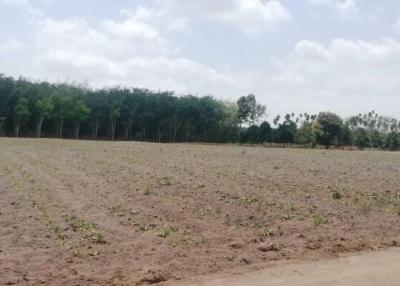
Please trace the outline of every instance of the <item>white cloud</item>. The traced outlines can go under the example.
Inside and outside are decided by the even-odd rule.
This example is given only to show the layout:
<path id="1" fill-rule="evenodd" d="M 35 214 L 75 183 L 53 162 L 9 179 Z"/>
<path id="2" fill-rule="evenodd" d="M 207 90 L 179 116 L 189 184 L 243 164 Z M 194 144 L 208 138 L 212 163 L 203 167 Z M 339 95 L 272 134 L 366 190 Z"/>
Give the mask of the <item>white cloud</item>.
<path id="1" fill-rule="evenodd" d="M 347 114 L 366 111 L 373 109 L 392 115 L 396 115 L 400 101 L 398 94 L 400 87 L 400 42 L 390 39 L 377 42 L 353 41 L 340 39 L 334 40 L 327 46 L 319 42 L 306 40 L 298 42 L 288 55 L 271 60 L 271 66 L 266 70 L 244 71 L 237 73 L 227 70 L 218 70 L 201 64 L 172 52 L 169 44 L 156 33 L 150 37 L 144 32 L 122 33 L 116 33 L 101 25 L 97 28 L 91 27 L 84 20 L 77 20 L 63 21 L 48 20 L 42 23 L 40 32 L 36 36 L 36 62 L 42 76 L 54 80 L 53 76 L 83 81 L 89 79 L 91 84 L 98 86 L 119 84 L 156 89 L 174 90 L 180 93 L 212 94 L 226 98 L 233 97 L 252 92 L 275 112 L 296 111 L 316 112 L 327 109 Z M 127 20 L 113 23 L 123 25 Z"/>
<path id="2" fill-rule="evenodd" d="M 113 85 L 118 84 L 159 89 L 177 90 L 179 92 L 206 92 L 207 90 L 222 93 L 224 87 L 235 85 L 234 81 L 225 74 L 176 54 L 170 47 L 167 41 L 161 37 L 158 30 L 144 21 L 139 21 L 140 17 L 130 16 L 120 21 L 109 20 L 103 21 L 97 26 L 91 26 L 85 21 L 81 19 L 72 19 L 61 21 L 50 19 L 43 20 L 40 24 L 38 32 L 34 36 L 34 53 L 35 71 L 31 74 L 52 80 L 67 79 L 82 81 L 90 80 L 90 83 L 98 87 L 105 85 Z"/>
<path id="3" fill-rule="evenodd" d="M 8 40 L 7 40 L 0 42 L 0 53 L 10 53 L 10 52 L 14 53 L 18 51 L 21 51 L 25 46 L 26 45 L 22 42 L 14 39 L 10 39 Z"/>
<path id="4" fill-rule="evenodd" d="M 282 22 L 288 21 L 291 17 L 287 9 L 278 1 L 271 1 L 263 2 L 259 0 L 243 0 L 237 1 L 237 5 L 234 10 L 223 13 L 219 16 L 222 20 L 226 20 L 247 33 L 253 33 L 262 30 L 271 28 Z"/>
<path id="5" fill-rule="evenodd" d="M 14 13 L 16 13 L 22 16 L 27 17 L 29 21 L 35 20 L 43 15 L 42 11 L 38 6 L 37 4 L 43 3 L 47 2 L 44 0 L 0 0 L 0 7 L 11 8 L 15 10 Z"/>
<path id="6" fill-rule="evenodd" d="M 324 7 L 332 11 L 334 11 L 335 14 L 340 16 L 341 18 L 349 20 L 349 19 L 353 20 L 359 18 L 359 7 L 356 1 L 354 0 L 307 0 L 308 3 L 317 6 Z"/>
<path id="7" fill-rule="evenodd" d="M 356 2 L 353 0 L 345 0 L 343 1 L 337 1 L 335 4 L 336 9 L 343 15 L 357 15 L 359 11 Z"/>
<path id="8" fill-rule="evenodd" d="M 180 17 L 172 17 L 166 6 L 145 7 L 140 5 L 135 11 L 123 11 L 120 19 L 109 19 L 90 22 L 80 18 L 59 20 L 49 18 L 38 21 L 38 26 L 25 44 L 15 40 L 4 40 L 0 44 L 0 56 L 5 64 L 4 72 L 12 72 L 15 77 L 21 75 L 50 80 L 66 80 L 88 81 L 95 87 L 119 84 L 153 89 L 174 90 L 178 93 L 212 94 L 226 98 L 234 98 L 247 93 L 255 93 L 260 101 L 268 105 L 271 113 L 281 113 L 289 111 L 316 112 L 327 109 L 345 114 L 363 112 L 373 109 L 389 115 L 398 115 L 400 82 L 400 41 L 390 39 L 374 42 L 337 39 L 326 44 L 316 41 L 303 40 L 294 45 L 286 55 L 272 59 L 269 66 L 253 70 L 242 70 L 238 73 L 228 69 L 221 70 L 200 63 L 188 58 L 176 51 L 176 46 L 167 40 L 165 32 L 170 29 L 187 29 L 186 17 L 202 13 L 213 19 L 231 24 L 244 23 L 248 27 L 257 27 L 261 22 L 268 26 L 276 20 L 266 11 L 272 11 L 268 5 L 276 2 L 204 0 L 196 2 L 186 0 L 175 12 Z M 20 61 L 13 60 L 8 55 L 21 50 Z M 171 24 L 171 18 L 181 19 L 182 23 Z M 169 0 L 171 9 L 179 0 Z M 247 17 L 255 19 L 250 21 Z"/>
<path id="9" fill-rule="evenodd" d="M 265 89 L 275 95 L 271 97 L 277 105 L 296 106 L 304 111 L 317 111 L 323 109 L 339 110 L 345 114 L 367 111 L 371 108 L 394 115 L 398 114 L 400 82 L 400 42 L 390 39 L 378 42 L 352 41 L 337 39 L 326 45 L 317 42 L 305 40 L 297 43 L 292 52 L 288 56 L 273 60 L 274 67 L 273 72 L 267 76 Z"/>
<path id="10" fill-rule="evenodd" d="M 174 17 L 182 17 L 185 19 L 210 19 L 222 22 L 233 26 L 243 31 L 248 34 L 252 34 L 257 33 L 271 29 L 284 22 L 291 20 L 291 15 L 288 9 L 278 0 L 234 0 L 230 1 L 220 0 L 207 0 L 199 1 L 189 0 L 184 2 L 177 0 L 156 0 L 156 6 L 167 14 L 171 14 Z"/>
<path id="11" fill-rule="evenodd" d="M 393 29 L 395 32 L 400 34 L 400 18 L 398 18 L 393 26 Z"/>

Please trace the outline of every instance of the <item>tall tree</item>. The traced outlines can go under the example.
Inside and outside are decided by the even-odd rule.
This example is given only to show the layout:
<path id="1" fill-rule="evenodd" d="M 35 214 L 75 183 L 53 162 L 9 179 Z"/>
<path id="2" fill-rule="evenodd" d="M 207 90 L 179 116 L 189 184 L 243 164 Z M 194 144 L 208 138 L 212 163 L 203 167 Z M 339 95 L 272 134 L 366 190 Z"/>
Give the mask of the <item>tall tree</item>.
<path id="1" fill-rule="evenodd" d="M 358 127 L 360 128 L 355 129 L 353 133 L 353 143 L 358 147 L 361 149 L 363 149 L 371 147 L 371 137 L 369 131 L 364 128 Z"/>
<path id="2" fill-rule="evenodd" d="M 314 147 L 316 144 L 316 136 L 314 128 L 314 124 L 309 122 L 305 121 L 300 128 L 296 131 L 295 138 L 295 143 L 299 145 L 306 145 Z"/>
<path id="3" fill-rule="evenodd" d="M 329 112 L 323 112 L 318 115 L 316 122 L 316 137 L 317 143 L 323 145 L 328 149 L 330 145 L 338 145 L 340 137 L 342 133 L 343 122 L 341 118 L 337 115 L 333 113 Z"/>
<path id="4" fill-rule="evenodd" d="M 50 116 L 51 116 L 54 108 L 54 104 L 52 99 L 48 94 L 47 96 L 41 97 L 35 104 L 35 108 L 38 116 L 36 128 L 36 137 L 39 138 L 41 137 L 43 121 Z"/>
<path id="5" fill-rule="evenodd" d="M 251 124 L 258 123 L 259 119 L 264 115 L 266 111 L 266 107 L 257 103 L 255 96 L 252 94 L 248 94 L 250 95 L 240 97 L 236 104 L 238 105 L 237 118 L 238 122 L 240 125 L 244 123 L 249 124 Z"/>
<path id="6" fill-rule="evenodd" d="M 68 117 L 73 123 L 74 125 L 74 135 L 75 139 L 79 139 L 79 135 L 81 123 L 86 120 L 89 116 L 91 112 L 91 109 L 85 104 L 83 100 L 78 97 L 75 97 L 71 102 L 71 106 L 69 110 Z"/>
<path id="7" fill-rule="evenodd" d="M 17 101 L 16 105 L 14 109 L 14 121 L 15 137 L 19 137 L 20 133 L 20 129 L 28 122 L 31 116 L 31 112 L 30 112 L 28 104 L 30 102 L 24 97 L 19 97 Z"/>

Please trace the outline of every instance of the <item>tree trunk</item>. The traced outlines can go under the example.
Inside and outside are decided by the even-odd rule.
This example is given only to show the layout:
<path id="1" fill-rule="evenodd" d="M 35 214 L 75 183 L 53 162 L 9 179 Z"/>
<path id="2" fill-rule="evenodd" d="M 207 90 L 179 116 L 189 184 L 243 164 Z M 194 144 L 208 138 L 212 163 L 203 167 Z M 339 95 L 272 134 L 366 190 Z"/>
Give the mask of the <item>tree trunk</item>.
<path id="1" fill-rule="evenodd" d="M 133 118 L 132 116 L 129 120 L 128 135 L 128 140 L 131 140 L 132 139 L 133 123 Z"/>
<path id="2" fill-rule="evenodd" d="M 80 127 L 80 123 L 77 123 L 75 126 L 75 139 L 79 139 L 79 133 Z"/>
<path id="3" fill-rule="evenodd" d="M 124 129 L 124 138 L 125 140 L 129 140 L 129 122 L 125 124 Z"/>
<path id="4" fill-rule="evenodd" d="M 39 138 L 41 137 L 41 133 L 43 121 L 44 120 L 43 116 L 41 116 L 38 122 L 36 130 L 36 137 Z"/>
<path id="5" fill-rule="evenodd" d="M 133 123 L 133 119 L 131 118 L 129 118 L 127 123 L 125 125 L 124 135 L 125 139 L 129 141 L 130 140 L 131 140 L 132 135 Z"/>
<path id="6" fill-rule="evenodd" d="M 6 117 L 2 118 L 0 118 L 0 135 L 2 135 L 6 132 L 4 132 L 4 127 L 6 119 Z"/>
<path id="7" fill-rule="evenodd" d="M 181 123 L 179 119 L 176 123 L 175 121 L 173 133 L 173 143 L 177 142 L 176 141 L 176 138 L 179 127 L 180 129 Z"/>
<path id="8" fill-rule="evenodd" d="M 98 133 L 98 119 L 96 116 L 95 123 L 95 124 L 93 128 L 93 135 L 92 133 L 93 139 L 97 139 Z"/>
<path id="9" fill-rule="evenodd" d="M 145 141 L 146 139 L 146 128 L 144 128 L 142 132 L 142 141 Z"/>
<path id="10" fill-rule="evenodd" d="M 20 129 L 20 124 L 18 121 L 15 126 L 15 137 L 19 138 L 17 137 L 19 137 Z"/>
<path id="11" fill-rule="evenodd" d="M 110 133 L 111 137 L 111 140 L 114 141 L 115 141 L 115 132 L 117 120 L 112 120 L 111 124 L 110 128 L 111 126 L 111 131 L 110 129 L 111 135 Z"/>
<path id="12" fill-rule="evenodd" d="M 60 124 L 59 122 L 58 132 L 57 136 L 60 138 L 62 138 L 63 129 L 64 119 L 61 119 Z"/>
<path id="13" fill-rule="evenodd" d="M 158 132 L 158 143 L 161 143 L 162 133 L 159 127 Z"/>

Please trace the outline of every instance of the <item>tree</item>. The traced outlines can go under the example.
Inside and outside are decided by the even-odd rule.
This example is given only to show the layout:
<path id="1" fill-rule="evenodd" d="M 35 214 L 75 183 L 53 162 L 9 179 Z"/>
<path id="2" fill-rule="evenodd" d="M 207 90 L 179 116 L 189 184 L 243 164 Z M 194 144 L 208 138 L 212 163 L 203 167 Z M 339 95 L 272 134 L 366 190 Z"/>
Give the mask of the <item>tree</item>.
<path id="1" fill-rule="evenodd" d="M 264 115 L 266 111 L 266 107 L 262 105 L 257 104 L 255 96 L 252 94 L 248 94 L 250 95 L 240 97 L 238 101 L 237 102 L 238 109 L 237 114 L 237 120 L 240 126 L 242 123 L 251 124 L 258 123 L 259 119 Z"/>
<path id="2" fill-rule="evenodd" d="M 109 120 L 109 136 L 112 141 L 116 140 L 115 139 L 115 136 L 117 124 L 118 119 L 121 117 L 121 107 L 122 105 L 125 92 L 124 90 L 118 87 L 116 88 L 111 88 L 107 94 L 109 102 L 108 103 L 109 110 L 108 114 Z"/>
<path id="3" fill-rule="evenodd" d="M 28 104 L 30 102 L 24 97 L 20 97 L 17 101 L 16 105 L 14 109 L 14 120 L 15 136 L 19 138 L 20 132 L 20 128 L 24 126 L 29 120 L 31 116 L 31 112 L 30 112 Z"/>
<path id="4" fill-rule="evenodd" d="M 35 107 L 38 117 L 36 129 L 36 134 L 37 138 L 41 137 L 42 126 L 44 119 L 48 118 L 52 113 L 54 108 L 54 104 L 51 97 L 50 96 L 46 96 L 41 98 L 36 102 Z"/>
<path id="5" fill-rule="evenodd" d="M 376 129 L 372 131 L 371 136 L 371 146 L 374 148 L 384 148 L 385 142 L 385 135 L 377 130 Z"/>
<path id="6" fill-rule="evenodd" d="M 337 145 L 342 134 L 343 121 L 339 116 L 333 113 L 329 112 L 323 112 L 318 115 L 316 122 L 316 139 L 317 143 L 323 145 L 328 149 L 332 145 Z"/>
<path id="7" fill-rule="evenodd" d="M 241 131 L 241 142 L 244 143 L 248 143 L 255 144 L 259 143 L 258 140 L 258 135 L 259 127 L 256 125 L 251 125 L 251 126 Z"/>
<path id="8" fill-rule="evenodd" d="M 348 124 L 343 125 L 343 126 L 340 138 L 339 143 L 341 146 L 351 146 L 353 143 L 353 136 L 350 128 Z"/>
<path id="9" fill-rule="evenodd" d="M 316 136 L 313 123 L 308 122 L 304 122 L 302 126 L 298 129 L 297 130 L 295 136 L 295 143 L 299 145 L 306 145 L 310 146 L 315 147 L 316 143 Z"/>
<path id="10" fill-rule="evenodd" d="M 73 105 L 72 100 L 72 95 L 68 94 L 68 91 L 64 88 L 66 87 L 58 87 L 56 91 L 54 92 L 53 97 L 53 105 L 54 103 L 53 111 L 51 117 L 55 120 L 56 126 L 56 136 L 60 138 L 62 138 L 63 134 L 63 130 L 65 119 L 69 116 L 70 110 L 71 109 Z"/>
<path id="11" fill-rule="evenodd" d="M 91 112 L 91 108 L 87 107 L 83 100 L 77 97 L 75 97 L 71 102 L 71 106 L 69 110 L 68 117 L 73 123 L 74 125 L 74 135 L 75 139 L 79 139 L 79 135 L 80 127 L 81 123 L 88 118 Z"/>
<path id="12" fill-rule="evenodd" d="M 263 122 L 262 122 L 258 129 L 257 138 L 258 143 L 272 142 L 272 129 L 269 123 L 265 121 Z"/>
<path id="13" fill-rule="evenodd" d="M 9 77 L 6 77 L 1 74 L 0 75 L 0 135 L 4 135 L 8 132 L 6 132 L 6 127 L 7 123 L 11 120 L 14 106 L 12 95 L 13 95 L 14 82 L 13 78 Z"/>
<path id="14" fill-rule="evenodd" d="M 289 120 L 290 121 L 286 121 L 282 124 L 279 124 L 279 126 L 275 132 L 275 139 L 276 143 L 290 144 L 295 142 L 295 136 L 297 129 L 297 127 L 295 123 Z"/>
<path id="15" fill-rule="evenodd" d="M 392 151 L 400 150 L 400 134 L 395 132 L 390 132 L 387 137 L 386 139 L 385 146 L 388 149 Z"/>
<path id="16" fill-rule="evenodd" d="M 371 146 L 371 138 L 369 133 L 366 129 L 359 127 L 353 131 L 353 142 L 356 146 L 362 150 L 366 148 L 372 147 Z"/>

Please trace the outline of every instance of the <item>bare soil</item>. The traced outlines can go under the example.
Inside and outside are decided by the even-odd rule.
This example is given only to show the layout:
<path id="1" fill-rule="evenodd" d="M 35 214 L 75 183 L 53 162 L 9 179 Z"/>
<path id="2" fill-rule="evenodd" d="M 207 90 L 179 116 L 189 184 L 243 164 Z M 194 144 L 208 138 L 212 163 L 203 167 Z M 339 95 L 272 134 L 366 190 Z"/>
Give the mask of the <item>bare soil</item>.
<path id="1" fill-rule="evenodd" d="M 304 286 L 377 286 L 398 286 L 400 279 L 400 248 L 394 248 L 386 250 L 345 257 L 329 260 L 308 262 L 286 263 L 275 263 L 278 265 L 258 271 L 241 273 L 239 270 L 233 273 L 223 275 L 219 274 L 214 277 L 198 278 L 197 281 L 173 282 L 162 284 L 165 286 L 223 286 L 227 285 L 232 286 L 285 286 L 289 285 Z"/>
<path id="2" fill-rule="evenodd" d="M 400 245 L 400 153 L 281 149 L 183 144 L 171 145 L 125 142 L 101 142 L 21 139 L 0 139 L 0 280 L 7 285 L 145 285 L 185 279 L 240 267 L 256 269 L 277 261 L 333 258 L 343 254 Z"/>

